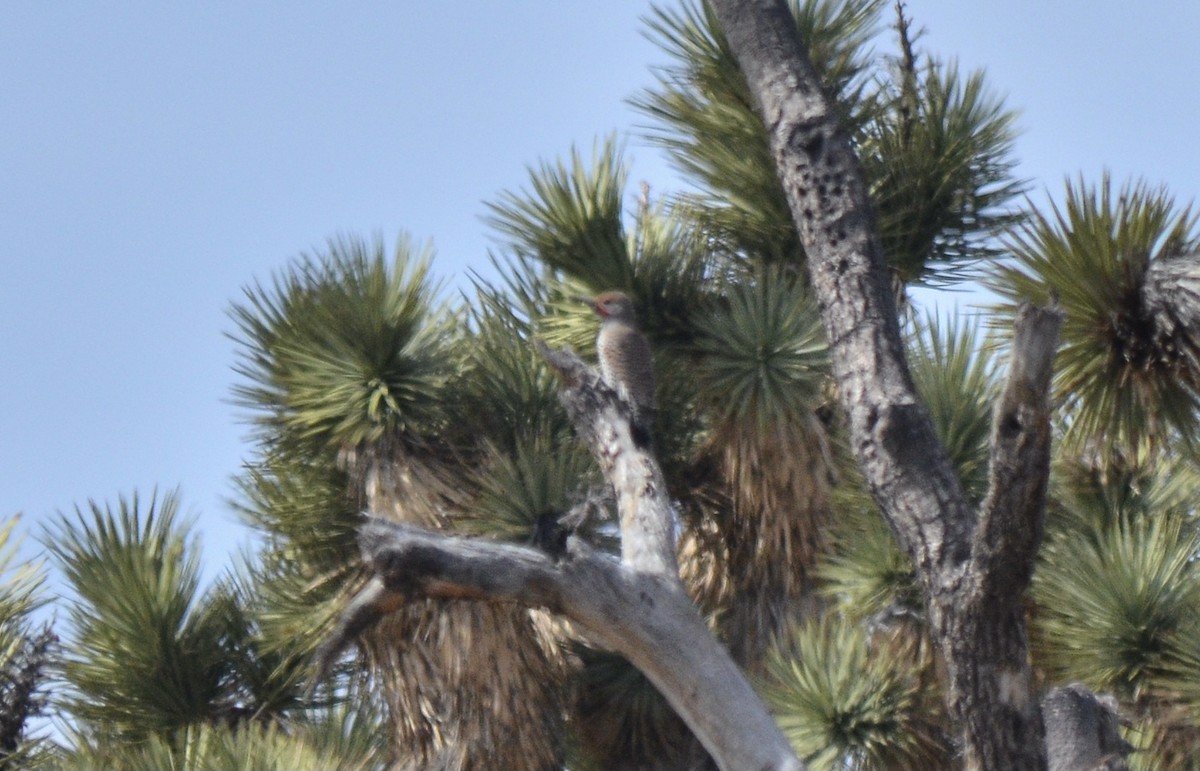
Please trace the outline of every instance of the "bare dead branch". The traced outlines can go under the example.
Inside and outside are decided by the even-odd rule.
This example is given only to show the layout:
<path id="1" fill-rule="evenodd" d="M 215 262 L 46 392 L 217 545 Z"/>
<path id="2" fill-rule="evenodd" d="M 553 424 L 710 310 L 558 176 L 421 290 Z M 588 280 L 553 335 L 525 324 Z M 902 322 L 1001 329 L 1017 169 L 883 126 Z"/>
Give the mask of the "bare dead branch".
<path id="1" fill-rule="evenodd" d="M 1041 308 L 1026 304 L 1021 308 L 1015 320 L 1011 362 L 1004 392 L 995 408 L 991 440 L 989 489 L 981 507 L 973 551 L 974 570 L 981 578 L 980 594 L 992 601 L 999 593 L 1005 601 L 1018 602 L 1032 575 L 1033 562 L 1041 542 L 1050 456 L 1050 386 L 1052 366 L 1063 317 L 1058 307 Z"/>
<path id="2" fill-rule="evenodd" d="M 630 570 L 619 562 L 594 552 L 573 537 L 566 558 L 556 562 L 536 549 L 432 532 L 416 527 L 371 518 L 363 527 L 360 539 L 366 561 L 375 576 L 349 605 L 320 654 L 318 669 L 325 673 L 345 646 L 381 618 L 413 598 L 470 599 L 548 609 L 570 619 L 591 642 L 623 654 L 657 686 L 723 769 L 753 768 L 803 770 L 756 694 L 721 645 L 716 641 L 678 583 Z"/>
<path id="3" fill-rule="evenodd" d="M 617 496 L 620 529 L 622 536 L 622 562 L 632 569 L 654 574 L 669 580 L 678 581 L 674 526 L 666 485 L 658 465 L 649 448 L 634 440 L 635 409 L 605 382 L 570 349 L 552 350 L 539 340 L 534 343 L 537 350 L 565 383 L 560 399 L 579 435 L 588 445 Z"/>
<path id="4" fill-rule="evenodd" d="M 1158 257 L 1149 262 L 1141 290 L 1143 308 L 1154 331 L 1158 348 L 1171 352 L 1187 365 L 1179 368 L 1179 376 L 1194 387 L 1200 384 L 1200 253 Z"/>
<path id="5" fill-rule="evenodd" d="M 631 435 L 632 409 L 571 351 L 553 351 L 539 343 L 539 350 L 567 383 L 562 398 L 580 435 L 587 441 L 617 495 L 622 537 L 622 560 L 596 553 L 576 537 L 567 538 L 565 554 L 551 556 L 532 548 L 445 534 L 373 518 L 360 528 L 360 547 L 373 577 L 348 606 L 317 660 L 318 671 L 327 672 L 340 653 L 355 637 L 412 598 L 462 599 L 509 603 L 550 610 L 567 618 L 590 642 L 624 655 L 655 685 L 723 770 L 801 771 L 805 768 L 734 661 L 712 634 L 683 589 L 676 570 L 670 504 L 657 462 L 648 450 L 635 444 Z"/>

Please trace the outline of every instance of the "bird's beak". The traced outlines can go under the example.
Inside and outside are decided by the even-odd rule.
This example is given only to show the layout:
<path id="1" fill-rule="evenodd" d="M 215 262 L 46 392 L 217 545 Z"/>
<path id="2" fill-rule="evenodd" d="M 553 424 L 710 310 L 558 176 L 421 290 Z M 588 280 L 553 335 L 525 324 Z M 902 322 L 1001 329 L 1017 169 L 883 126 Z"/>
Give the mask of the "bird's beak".
<path id="1" fill-rule="evenodd" d="M 572 300 L 589 306 L 594 306 L 595 303 L 594 298 L 585 296 L 573 295 L 569 298 Z"/>

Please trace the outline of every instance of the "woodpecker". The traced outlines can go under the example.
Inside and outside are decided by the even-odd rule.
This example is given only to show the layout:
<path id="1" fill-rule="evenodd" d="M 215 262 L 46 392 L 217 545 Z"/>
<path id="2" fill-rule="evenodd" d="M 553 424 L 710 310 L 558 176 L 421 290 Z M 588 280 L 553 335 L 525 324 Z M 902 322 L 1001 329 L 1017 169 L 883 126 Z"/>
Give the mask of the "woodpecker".
<path id="1" fill-rule="evenodd" d="M 652 421 L 655 398 L 655 383 L 651 350 L 646 338 L 637 327 L 632 302 L 628 296 L 619 291 L 608 291 L 591 298 L 582 298 L 601 318 L 596 344 L 601 373 L 605 381 L 633 405 L 635 413 L 635 426 L 643 435 L 643 439 L 648 438 L 648 425 Z"/>

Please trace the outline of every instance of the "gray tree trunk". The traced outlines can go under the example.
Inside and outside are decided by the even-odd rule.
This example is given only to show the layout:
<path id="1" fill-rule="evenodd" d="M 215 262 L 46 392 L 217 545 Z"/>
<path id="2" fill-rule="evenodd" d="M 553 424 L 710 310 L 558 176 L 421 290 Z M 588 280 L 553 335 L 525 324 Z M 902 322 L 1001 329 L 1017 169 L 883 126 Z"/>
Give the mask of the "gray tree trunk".
<path id="1" fill-rule="evenodd" d="M 1046 766 L 1038 702 L 1031 692 L 1031 675 L 1022 600 L 1041 538 L 1049 460 L 1049 374 L 1061 318 L 1056 309 L 1024 309 L 1018 327 L 1008 384 L 992 430 L 990 492 L 977 512 L 969 504 L 911 382 L 873 212 L 860 165 L 811 64 L 784 0 L 709 0 L 764 119 L 772 155 L 808 260 L 808 268 L 830 344 L 835 377 L 847 416 L 852 446 L 874 497 L 918 572 L 934 637 L 948 668 L 948 708 L 960 731 L 966 769 L 1039 771 Z"/>

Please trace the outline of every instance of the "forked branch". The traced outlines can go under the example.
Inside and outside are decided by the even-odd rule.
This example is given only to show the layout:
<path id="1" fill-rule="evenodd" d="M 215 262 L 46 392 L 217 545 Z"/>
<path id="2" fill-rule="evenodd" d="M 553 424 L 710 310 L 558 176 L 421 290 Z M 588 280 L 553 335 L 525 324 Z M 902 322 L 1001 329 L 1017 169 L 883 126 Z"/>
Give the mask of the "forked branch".
<path id="1" fill-rule="evenodd" d="M 360 529 L 360 545 L 372 578 L 350 603 L 318 657 L 317 670 L 323 674 L 355 637 L 407 602 L 427 598 L 511 603 L 530 608 L 543 608 L 569 619 L 589 642 L 622 654 L 652 681 L 723 770 L 802 771 L 804 767 L 729 654 L 714 637 L 684 591 L 676 569 L 671 508 L 656 458 L 632 439 L 630 407 L 571 351 L 553 351 L 539 343 L 539 349 L 565 382 L 562 399 L 580 436 L 588 443 L 617 495 L 622 543 L 621 561 L 595 552 L 574 535 L 567 539 L 565 554 L 554 558 L 534 548 L 445 534 L 371 518 Z"/>

